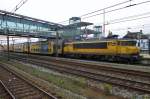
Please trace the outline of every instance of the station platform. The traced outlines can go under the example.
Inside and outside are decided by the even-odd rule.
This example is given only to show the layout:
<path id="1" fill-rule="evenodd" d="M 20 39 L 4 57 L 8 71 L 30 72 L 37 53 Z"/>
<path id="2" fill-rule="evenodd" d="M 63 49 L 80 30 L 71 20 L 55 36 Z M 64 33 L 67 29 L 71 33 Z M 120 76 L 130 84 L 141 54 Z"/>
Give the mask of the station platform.
<path id="1" fill-rule="evenodd" d="M 142 58 L 141 63 L 145 65 L 150 65 L 150 54 L 141 54 L 139 55 L 143 57 Z"/>
<path id="2" fill-rule="evenodd" d="M 141 54 L 139 55 L 143 57 L 143 59 L 150 59 L 150 54 Z"/>

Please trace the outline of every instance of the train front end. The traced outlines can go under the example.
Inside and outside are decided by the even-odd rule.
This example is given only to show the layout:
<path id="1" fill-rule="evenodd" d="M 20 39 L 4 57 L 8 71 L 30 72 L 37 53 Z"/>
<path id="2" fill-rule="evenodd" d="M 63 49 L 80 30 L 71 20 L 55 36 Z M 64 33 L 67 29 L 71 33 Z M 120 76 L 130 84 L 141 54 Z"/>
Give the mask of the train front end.
<path id="1" fill-rule="evenodd" d="M 136 41 L 134 40 L 121 40 L 119 41 L 118 42 L 118 47 L 119 45 L 118 49 L 118 53 L 125 58 L 130 59 L 128 60 L 136 61 L 140 60 L 140 48 L 136 46 Z"/>

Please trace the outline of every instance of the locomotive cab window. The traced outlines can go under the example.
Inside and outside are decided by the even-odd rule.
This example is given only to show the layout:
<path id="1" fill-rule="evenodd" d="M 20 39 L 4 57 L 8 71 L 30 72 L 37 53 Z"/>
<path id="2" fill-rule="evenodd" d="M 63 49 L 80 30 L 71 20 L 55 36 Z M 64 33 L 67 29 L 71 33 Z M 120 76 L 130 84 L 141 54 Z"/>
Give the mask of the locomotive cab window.
<path id="1" fill-rule="evenodd" d="M 112 42 L 112 46 L 116 46 L 116 42 Z"/>
<path id="2" fill-rule="evenodd" d="M 109 42 L 108 45 L 111 46 L 116 46 L 116 42 Z"/>

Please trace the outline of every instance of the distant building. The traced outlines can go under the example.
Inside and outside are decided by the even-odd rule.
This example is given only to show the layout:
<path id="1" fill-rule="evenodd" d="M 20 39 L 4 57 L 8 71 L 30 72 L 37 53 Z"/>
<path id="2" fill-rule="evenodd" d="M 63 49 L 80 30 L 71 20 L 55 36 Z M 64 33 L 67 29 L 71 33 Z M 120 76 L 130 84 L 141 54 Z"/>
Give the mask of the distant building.
<path id="1" fill-rule="evenodd" d="M 133 32 L 127 31 L 127 34 L 122 38 L 127 39 L 148 39 L 148 35 L 142 33 L 144 32 L 141 30 L 138 32 Z"/>
<path id="2" fill-rule="evenodd" d="M 137 46 L 141 48 L 141 52 L 148 52 L 150 49 L 150 35 L 148 34 L 143 34 L 143 31 L 141 30 L 138 32 L 132 32 L 128 31 L 127 34 L 122 38 L 125 39 L 132 39 L 137 40 Z"/>

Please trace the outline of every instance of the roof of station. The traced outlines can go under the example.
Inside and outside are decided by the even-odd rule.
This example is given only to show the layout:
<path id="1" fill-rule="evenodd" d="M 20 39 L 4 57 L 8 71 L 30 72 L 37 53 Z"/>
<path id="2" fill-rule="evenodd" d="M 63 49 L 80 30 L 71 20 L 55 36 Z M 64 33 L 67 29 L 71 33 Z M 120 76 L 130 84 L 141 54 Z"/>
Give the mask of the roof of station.
<path id="1" fill-rule="evenodd" d="M 62 29 L 70 29 L 74 28 L 85 27 L 91 25 L 93 25 L 93 23 L 87 22 L 80 22 L 76 23 L 68 25 L 62 27 Z"/>
<path id="2" fill-rule="evenodd" d="M 19 14 L 8 12 L 9 11 L 0 10 L 0 15 L 4 15 L 13 17 L 27 20 L 36 22 L 41 23 L 47 24 L 50 25 L 50 28 L 54 28 L 52 27 L 58 28 L 63 26 L 63 25 L 52 22 L 47 21 L 35 18 L 26 16 Z"/>

